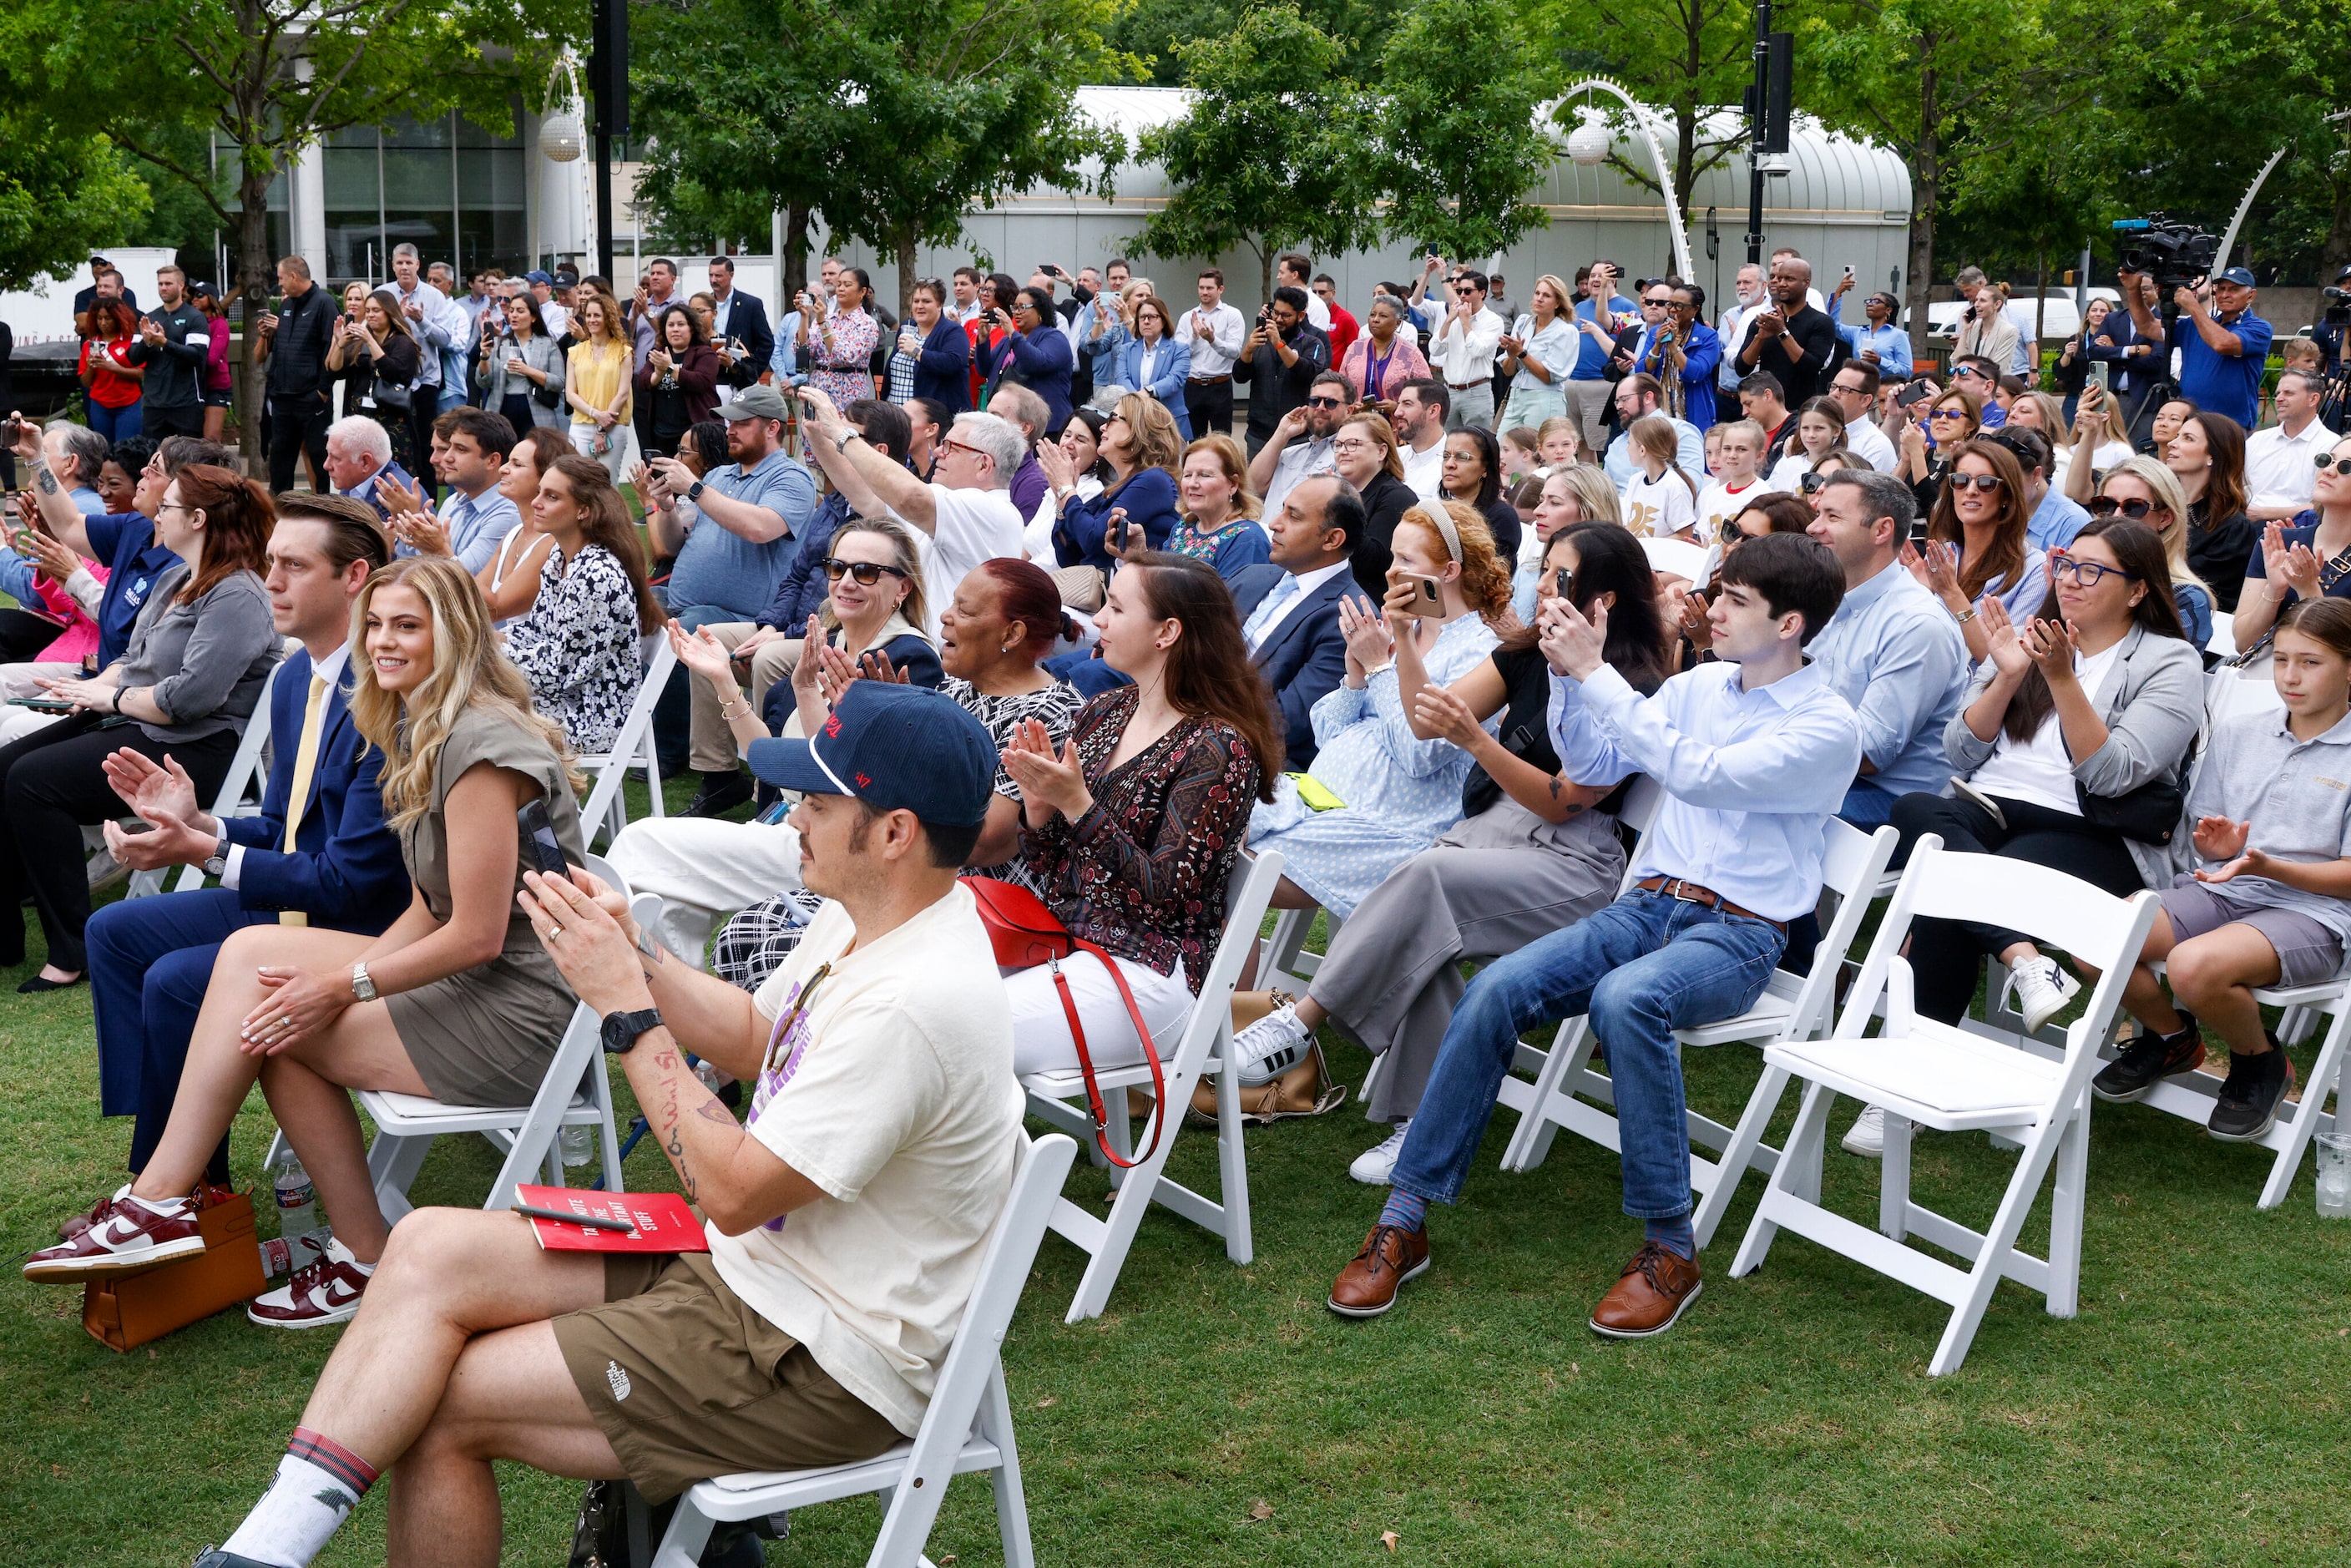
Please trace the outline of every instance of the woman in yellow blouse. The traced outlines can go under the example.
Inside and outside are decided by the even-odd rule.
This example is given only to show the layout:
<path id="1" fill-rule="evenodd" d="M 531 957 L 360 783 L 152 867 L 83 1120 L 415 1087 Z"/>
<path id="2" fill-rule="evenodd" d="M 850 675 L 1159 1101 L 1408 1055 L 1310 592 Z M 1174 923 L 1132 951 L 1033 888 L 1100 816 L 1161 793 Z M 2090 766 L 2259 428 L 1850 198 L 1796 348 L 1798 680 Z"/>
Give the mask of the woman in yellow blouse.
<path id="1" fill-rule="evenodd" d="M 632 345 L 621 332 L 622 314 L 615 301 L 601 293 L 586 293 L 575 311 L 575 325 L 587 340 L 570 349 L 567 360 L 565 395 L 573 411 L 569 434 L 574 448 L 601 464 L 617 485 L 640 459 L 632 425 Z"/>

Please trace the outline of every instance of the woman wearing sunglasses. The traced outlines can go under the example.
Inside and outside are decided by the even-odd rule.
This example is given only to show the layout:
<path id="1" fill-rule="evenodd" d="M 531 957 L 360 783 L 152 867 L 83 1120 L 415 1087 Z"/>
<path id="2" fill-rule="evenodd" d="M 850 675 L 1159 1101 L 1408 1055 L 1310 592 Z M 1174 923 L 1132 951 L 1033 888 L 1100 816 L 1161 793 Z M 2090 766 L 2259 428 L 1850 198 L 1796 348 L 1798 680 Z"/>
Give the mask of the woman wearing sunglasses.
<path id="1" fill-rule="evenodd" d="M 1906 547 L 1901 557 L 1915 577 L 1944 603 L 1959 625 L 1972 663 L 1985 659 L 1990 644 L 1980 610 L 1985 602 L 1997 599 L 2011 617 L 2027 615 L 2043 598 L 2047 588 L 2046 557 L 2028 543 L 2029 507 L 2022 469 L 2012 454 L 2001 444 L 1970 440 L 1950 448 L 1949 468 L 1930 517 L 1925 547 Z"/>
<path id="2" fill-rule="evenodd" d="M 762 707 L 763 730 L 768 734 L 814 734 L 841 686 L 859 674 L 935 688 L 945 680 L 936 648 L 924 628 L 930 624 L 920 558 L 913 535 L 893 520 L 854 517 L 836 533 L 820 569 L 830 587 L 824 608 L 809 621 L 803 652 L 788 684 L 770 686 Z M 796 714 L 799 729 L 787 728 Z"/>
<path id="3" fill-rule="evenodd" d="M 2318 457 L 2312 508 L 2290 525 L 2273 520 L 2266 526 L 2261 549 L 2251 558 L 2232 625 L 2239 650 L 2253 650 L 2296 601 L 2323 597 L 2351 598 L 2351 436 L 2346 436 Z"/>
<path id="4" fill-rule="evenodd" d="M 1978 619 L 1988 625 L 1988 649 L 1944 737 L 1956 775 L 1952 795 L 1913 793 L 1896 801 L 1890 819 L 1903 837 L 1903 854 L 1925 833 L 1939 834 L 1947 849 L 2031 862 L 2079 878 L 2119 897 L 2172 883 L 2168 846 L 2126 837 L 2114 823 L 2115 802 L 2149 785 L 2176 783 L 2204 713 L 2201 660 L 2181 635 L 2161 542 L 2146 526 L 2109 517 L 2092 520 L 2055 559 L 2052 590 L 2028 619 L 1990 598 Z M 2039 1030 L 2080 987 L 2021 933 L 1976 922 L 1920 920 L 1910 950 L 1919 1013 L 1952 1024 L 1965 1016 L 1989 953 L 2008 969 L 2027 1030 Z"/>
<path id="5" fill-rule="evenodd" d="M 2189 565 L 2187 551 L 2187 502 L 2175 478 L 2162 464 L 2150 456 L 2134 455 L 2116 465 L 2102 481 L 2099 493 L 2086 503 L 2092 517 L 2141 523 L 2156 531 L 2164 545 L 2177 606 L 2187 639 L 2200 650 L 2211 638 L 2215 611 L 2210 590 Z"/>
<path id="6" fill-rule="evenodd" d="M 1920 403 L 1916 423 L 1904 429 L 1899 441 L 1900 458 L 1896 475 L 1912 485 L 1921 515 L 1930 514 L 1938 503 L 1948 469 L 1948 454 L 1958 444 L 1973 438 L 1980 427 L 1980 404 L 1972 393 L 1954 389 L 1933 395 Z"/>

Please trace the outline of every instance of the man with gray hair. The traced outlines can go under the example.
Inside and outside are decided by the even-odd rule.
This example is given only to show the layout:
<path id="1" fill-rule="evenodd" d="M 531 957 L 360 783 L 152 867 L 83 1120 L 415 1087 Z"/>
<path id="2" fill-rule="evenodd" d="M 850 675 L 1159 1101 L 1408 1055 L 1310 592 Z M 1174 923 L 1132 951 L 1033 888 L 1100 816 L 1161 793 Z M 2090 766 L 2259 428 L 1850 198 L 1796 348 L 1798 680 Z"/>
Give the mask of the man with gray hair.
<path id="1" fill-rule="evenodd" d="M 1008 423 L 1021 440 L 1021 456 L 1009 472 L 1007 487 L 1013 507 L 1024 521 L 1036 516 L 1050 486 L 1043 469 L 1032 449 L 1047 430 L 1051 412 L 1042 397 L 1025 386 L 1000 385 L 989 401 L 988 412 Z"/>
<path id="2" fill-rule="evenodd" d="M 366 501 L 389 523 L 391 509 L 381 496 L 381 487 L 387 477 L 405 490 L 414 490 L 417 482 L 393 461 L 389 435 L 378 422 L 365 415 L 350 415 L 337 421 L 328 427 L 326 472 L 337 493 Z"/>
<path id="3" fill-rule="evenodd" d="M 815 456 L 856 516 L 893 515 L 928 538 L 923 555 L 930 634 L 936 636 L 938 611 L 952 601 L 963 577 L 987 559 L 1023 556 L 1023 520 L 1007 488 L 1028 444 L 1019 430 L 995 413 L 960 413 L 941 445 L 933 481 L 925 484 L 893 458 L 863 442 L 820 388 L 799 389 L 804 421 Z"/>
<path id="4" fill-rule="evenodd" d="M 104 515 L 107 507 L 93 485 L 111 448 L 106 437 L 87 426 L 61 419 L 50 422 L 44 429 L 43 444 L 50 473 L 78 511 L 86 517 Z"/>

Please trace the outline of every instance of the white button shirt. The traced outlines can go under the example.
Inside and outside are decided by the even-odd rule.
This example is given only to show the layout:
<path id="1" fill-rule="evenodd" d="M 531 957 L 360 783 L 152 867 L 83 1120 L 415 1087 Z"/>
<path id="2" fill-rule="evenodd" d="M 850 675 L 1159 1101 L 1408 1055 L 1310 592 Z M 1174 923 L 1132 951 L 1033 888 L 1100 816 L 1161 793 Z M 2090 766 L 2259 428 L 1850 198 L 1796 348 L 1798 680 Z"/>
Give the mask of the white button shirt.
<path id="1" fill-rule="evenodd" d="M 1230 374 L 1248 336 L 1247 320 L 1238 309 L 1222 302 L 1212 310 L 1196 306 L 1186 313 L 1177 329 L 1181 340 L 1190 348 L 1190 379 L 1207 379 Z M 1203 322 L 1209 328 L 1210 336 L 1205 340 L 1197 335 Z"/>
<path id="2" fill-rule="evenodd" d="M 1507 324 L 1491 311 L 1482 308 L 1473 314 L 1466 329 L 1457 317 L 1448 313 L 1426 347 L 1426 357 L 1449 387 L 1459 390 L 1491 379 L 1495 356 Z"/>
<path id="3" fill-rule="evenodd" d="M 2314 500 L 2316 454 L 2331 449 L 2339 437 L 2314 417 L 2298 436 L 2288 434 L 2281 424 L 2253 432 L 2246 440 L 2246 481 L 2250 506 L 2308 507 Z"/>

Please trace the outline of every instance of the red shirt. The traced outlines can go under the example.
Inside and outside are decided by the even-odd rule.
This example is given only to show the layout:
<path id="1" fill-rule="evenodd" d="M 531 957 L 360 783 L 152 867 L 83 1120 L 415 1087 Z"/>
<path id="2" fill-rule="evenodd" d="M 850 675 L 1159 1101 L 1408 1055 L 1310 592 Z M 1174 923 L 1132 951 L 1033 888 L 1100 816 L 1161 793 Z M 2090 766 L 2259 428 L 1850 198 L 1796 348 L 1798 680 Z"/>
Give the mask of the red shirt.
<path id="1" fill-rule="evenodd" d="M 1335 303 L 1328 303 L 1332 324 L 1328 335 L 1331 345 L 1332 364 L 1335 367 L 1343 357 L 1348 348 L 1360 334 L 1361 329 L 1357 319 Z"/>
<path id="2" fill-rule="evenodd" d="M 113 373 L 116 368 L 129 369 L 128 351 L 133 340 L 127 337 L 108 340 L 84 339 L 77 369 L 78 374 L 90 370 L 94 359 L 99 367 L 88 390 L 89 397 L 101 407 L 119 410 L 139 402 L 141 393 L 141 382 L 136 377 Z"/>

